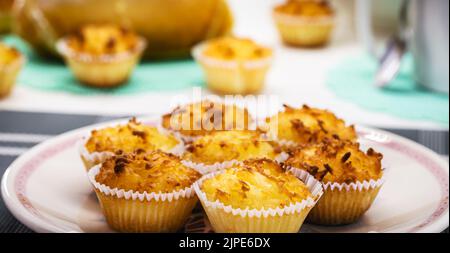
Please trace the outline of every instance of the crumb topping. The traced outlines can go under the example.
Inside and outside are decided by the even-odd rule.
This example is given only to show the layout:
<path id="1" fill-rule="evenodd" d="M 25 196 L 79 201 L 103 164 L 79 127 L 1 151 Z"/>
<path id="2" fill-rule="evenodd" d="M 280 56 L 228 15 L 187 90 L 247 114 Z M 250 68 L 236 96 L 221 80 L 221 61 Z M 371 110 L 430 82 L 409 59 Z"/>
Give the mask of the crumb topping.
<path id="1" fill-rule="evenodd" d="M 114 25 L 88 25 L 83 27 L 76 33 L 68 37 L 68 46 L 78 52 L 87 53 L 97 55 L 117 54 L 131 51 L 135 49 L 139 41 L 138 36 L 132 32 Z"/>
<path id="2" fill-rule="evenodd" d="M 205 135 L 212 132 L 226 130 L 241 130 L 248 129 L 249 125 L 252 121 L 251 117 L 246 109 L 233 105 L 226 105 L 221 103 L 205 100 L 200 102 L 186 105 L 184 106 L 175 108 L 171 113 L 164 115 L 162 119 L 164 128 L 172 130 L 178 131 L 184 135 L 191 136 L 198 136 Z"/>
<path id="3" fill-rule="evenodd" d="M 155 151 L 148 153 L 142 152 L 138 152 L 123 154 L 118 154 L 110 158 L 103 163 L 99 173 L 96 177 L 96 181 L 112 188 L 116 187 L 120 189 L 137 191 L 142 193 L 145 192 L 162 192 L 164 193 L 181 190 L 192 185 L 197 180 L 201 177 L 200 173 L 183 165 L 178 157 L 161 151 Z"/>
<path id="4" fill-rule="evenodd" d="M 0 43 L 0 66 L 7 65 L 15 61 L 21 55 L 19 51 L 18 51 L 14 48 L 8 46 L 4 44 Z"/>
<path id="5" fill-rule="evenodd" d="M 196 140 L 187 146 L 187 151 L 184 156 L 185 159 L 190 160 L 197 163 L 212 164 L 219 162 L 234 160 L 242 161 L 254 158 L 267 158 L 274 159 L 280 152 L 280 151 L 273 142 L 267 141 L 261 137 L 260 132 L 254 131 L 223 131 L 221 132 L 215 132 L 209 135 L 204 136 Z"/>
<path id="6" fill-rule="evenodd" d="M 259 160 L 251 160 L 247 161 L 241 166 L 235 168 L 231 168 L 218 175 L 203 182 L 201 187 L 210 201 L 214 201 L 218 200 L 226 205 L 230 205 L 234 208 L 239 208 L 243 209 L 247 208 L 254 209 L 282 208 L 294 203 L 300 202 L 312 196 L 305 184 L 291 173 L 285 171 L 274 161 L 266 159 Z"/>
<path id="7" fill-rule="evenodd" d="M 285 111 L 278 114 L 276 119 L 275 117 L 268 119 L 270 128 L 274 131 L 273 129 L 278 129 L 277 135 L 279 139 L 288 140 L 301 144 L 316 143 L 320 142 L 326 138 L 332 138 L 342 140 L 357 141 L 357 135 L 353 125 L 347 126 L 343 120 L 336 117 L 333 113 L 326 110 L 311 108 L 306 105 L 299 109 L 298 109 L 285 105 Z M 278 126 L 272 125 L 278 123 Z"/>
<path id="8" fill-rule="evenodd" d="M 272 55 L 272 50 L 268 48 L 259 45 L 250 39 L 239 38 L 233 37 L 225 37 L 223 38 L 215 39 L 209 42 L 206 47 L 204 51 L 204 55 L 225 60 L 251 60 L 264 58 L 268 57 Z"/>
<path id="9" fill-rule="evenodd" d="M 169 151 L 179 144 L 179 140 L 175 138 L 175 136 L 168 134 L 163 134 L 155 127 L 144 125 L 136 120 L 135 118 L 132 118 L 127 125 L 120 125 L 113 127 L 109 127 L 98 130 L 93 130 L 85 146 L 90 153 L 95 152 L 105 152 L 109 151 L 114 153 L 118 151 L 131 152 L 138 150 L 150 151 L 159 149 L 166 152 Z"/>
<path id="10" fill-rule="evenodd" d="M 341 141 L 334 139 L 325 139 L 322 143 L 306 145 L 299 148 L 291 153 L 285 164 L 291 166 L 308 171 L 312 175 L 318 180 L 325 182 L 350 183 L 360 181 L 376 180 L 381 178 L 383 173 L 381 161 L 383 157 L 382 154 L 378 153 L 371 148 L 365 153 L 360 150 L 359 144 L 346 141 Z"/>
<path id="11" fill-rule="evenodd" d="M 311 17 L 328 16 L 333 14 L 333 10 L 327 1 L 308 1 L 290 0 L 283 4 L 276 7 L 275 10 L 279 12 L 294 15 L 304 16 Z"/>

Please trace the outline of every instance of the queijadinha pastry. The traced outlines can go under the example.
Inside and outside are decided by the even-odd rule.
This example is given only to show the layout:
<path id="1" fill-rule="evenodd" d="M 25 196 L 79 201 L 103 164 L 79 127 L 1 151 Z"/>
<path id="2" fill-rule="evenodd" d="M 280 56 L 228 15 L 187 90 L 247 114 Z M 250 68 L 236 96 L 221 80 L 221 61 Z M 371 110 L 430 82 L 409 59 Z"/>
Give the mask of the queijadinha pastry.
<path id="1" fill-rule="evenodd" d="M 183 158 L 188 166 L 192 166 L 198 170 L 206 172 L 227 168 L 249 159 L 266 158 L 275 160 L 281 154 L 281 150 L 275 142 L 265 140 L 258 131 L 242 131 L 235 130 L 231 131 L 227 131 L 215 132 L 200 138 L 187 145 Z"/>
<path id="2" fill-rule="evenodd" d="M 188 141 L 192 140 L 196 137 L 203 136 L 216 131 L 233 130 L 242 130 L 249 129 L 254 120 L 246 109 L 233 104 L 229 105 L 219 102 L 207 100 L 206 100 L 177 107 L 169 113 L 162 116 L 162 123 L 163 127 L 169 130 L 178 132 Z"/>
<path id="3" fill-rule="evenodd" d="M 24 62 L 24 57 L 19 51 L 12 47 L 6 45 L 0 42 L 0 98 L 8 96 L 12 91 L 16 81 L 18 75 L 21 69 Z"/>
<path id="4" fill-rule="evenodd" d="M 324 45 L 329 41 L 334 27 L 334 12 L 328 1 L 318 0 L 320 1 L 308 0 L 288 0 L 288 1 L 274 8 L 273 14 L 276 25 L 283 41 L 287 44 L 295 46 L 311 47 Z"/>
<path id="5" fill-rule="evenodd" d="M 275 116 L 267 119 L 270 134 L 274 136 L 279 140 L 281 144 L 292 145 L 315 143 L 320 142 L 326 138 L 333 138 L 343 140 L 356 141 L 357 135 L 353 125 L 347 126 L 343 120 L 336 117 L 332 112 L 311 107 L 304 105 L 300 108 L 294 108 L 284 104 L 284 110 L 280 112 Z"/>
<path id="6" fill-rule="evenodd" d="M 65 59 L 77 79 L 81 82 L 88 85 L 96 87 L 114 87 L 124 83 L 129 79 L 143 52 L 146 46 L 146 40 L 129 30 L 113 25 L 86 25 L 76 33 L 67 36 L 59 40 L 57 47 L 58 51 Z"/>
<path id="7" fill-rule="evenodd" d="M 143 149 L 132 153 L 117 155 L 109 158 L 102 164 L 96 166 L 89 171 L 89 178 L 94 187 L 103 212 L 109 225 L 114 229 L 121 232 L 175 232 L 179 230 L 190 215 L 198 200 L 193 189 L 193 183 L 199 179 L 201 174 L 195 170 L 185 167 L 177 156 L 159 151 L 154 151 L 147 153 Z"/>
<path id="8" fill-rule="evenodd" d="M 287 172 L 275 161 L 268 159 L 260 159 L 256 160 L 247 160 L 241 165 L 212 173 L 205 176 L 196 183 L 195 189 L 210 222 L 216 232 L 237 233 L 298 232 L 305 218 L 322 192 L 320 184 L 317 180 L 307 185 L 291 172 Z"/>
<path id="9" fill-rule="evenodd" d="M 233 37 L 222 37 L 224 38 L 213 39 L 202 44 L 194 48 L 193 55 L 197 62 L 202 66 L 208 88 L 221 94 L 247 94 L 258 93 L 264 86 L 266 75 L 270 67 L 273 55 L 272 49 L 260 45 L 249 39 Z"/>
<path id="10" fill-rule="evenodd" d="M 382 179 L 383 173 L 381 161 L 383 156 L 370 148 L 365 152 L 361 151 L 359 144 L 347 141 L 332 138 L 324 140 L 320 143 L 304 145 L 291 153 L 285 164 L 294 168 L 306 171 L 324 184 L 324 194 L 308 216 L 308 221 L 318 224 L 331 225 L 336 225 L 349 224 L 357 221 L 368 210 L 375 199 L 382 185 Z"/>
<path id="11" fill-rule="evenodd" d="M 159 150 L 176 154 L 181 154 L 183 147 L 182 141 L 172 134 L 164 131 L 156 127 L 144 125 L 133 118 L 127 124 L 108 127 L 91 131 L 90 135 L 85 138 L 85 140 L 80 143 L 80 154 L 85 166 L 88 170 L 92 167 L 102 162 L 108 157 L 118 153 L 129 153 L 137 150 L 150 151 Z"/>

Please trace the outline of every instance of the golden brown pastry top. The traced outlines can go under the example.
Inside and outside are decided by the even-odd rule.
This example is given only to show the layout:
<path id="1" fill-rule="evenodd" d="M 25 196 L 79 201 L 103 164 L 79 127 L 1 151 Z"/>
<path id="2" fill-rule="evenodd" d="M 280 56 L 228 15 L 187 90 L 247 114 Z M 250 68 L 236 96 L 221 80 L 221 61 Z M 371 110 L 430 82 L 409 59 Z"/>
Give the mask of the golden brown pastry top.
<path id="1" fill-rule="evenodd" d="M 256 158 L 266 158 L 275 159 L 280 152 L 279 148 L 276 147 L 274 143 L 263 140 L 259 132 L 255 131 L 224 131 L 220 132 L 215 132 L 197 139 L 187 146 L 184 156 L 185 159 L 198 163 L 211 164 L 234 160 L 241 161 Z"/>
<path id="2" fill-rule="evenodd" d="M 225 205 L 230 205 L 234 208 L 247 209 L 245 208 L 255 209 L 282 208 L 304 200 L 311 196 L 311 194 L 305 184 L 291 173 L 285 171 L 275 162 L 265 159 L 253 160 L 247 161 L 241 166 L 228 169 L 212 178 L 203 181 L 201 188 L 205 193 L 208 200 L 213 201 L 219 200 Z"/>
<path id="3" fill-rule="evenodd" d="M 159 151 L 154 151 L 149 153 L 139 152 L 117 155 L 110 158 L 103 163 L 99 173 L 96 177 L 96 181 L 109 187 L 135 191 L 143 193 L 159 192 L 166 193 L 181 190 L 191 186 L 197 180 L 201 177 L 200 173 L 183 165 L 178 157 Z"/>
<path id="4" fill-rule="evenodd" d="M 377 180 L 381 178 L 383 173 L 381 161 L 383 156 L 372 149 L 369 149 L 366 154 L 360 150 L 359 144 L 346 141 L 341 141 L 334 139 L 326 139 L 323 143 L 306 145 L 291 153 L 289 158 L 285 162 L 285 164 L 291 166 L 308 171 L 312 175 L 318 180 L 325 182 L 347 183 L 367 181 L 372 180 Z"/>
<path id="5" fill-rule="evenodd" d="M 240 38 L 232 37 L 224 37 L 222 38 L 214 39 L 207 43 L 206 47 L 202 53 L 206 56 L 216 58 L 224 60 L 255 60 L 270 57 L 272 54 L 272 49 L 264 47 L 257 44 L 253 41 L 249 39 Z"/>
<path id="6" fill-rule="evenodd" d="M 310 17 L 315 17 L 328 16 L 333 15 L 333 10 L 327 1 L 294 0 L 290 0 L 285 3 L 276 7 L 275 11 L 282 13 L 293 15 L 303 16 Z"/>
<path id="7" fill-rule="evenodd" d="M 243 129 L 249 129 L 249 125 L 252 121 L 251 117 L 246 109 L 233 105 L 227 105 L 217 102 L 205 100 L 197 103 L 190 104 L 180 107 L 175 108 L 172 112 L 163 116 L 162 120 L 163 127 L 167 129 L 178 131 L 182 134 L 188 136 L 198 136 L 205 135 L 212 132 L 224 130 Z"/>
<path id="8" fill-rule="evenodd" d="M 321 141 L 326 138 L 334 138 L 344 140 L 357 141 L 357 135 L 353 125 L 349 126 L 346 126 L 344 121 L 338 118 L 331 112 L 324 110 L 309 107 L 305 105 L 301 108 L 298 109 L 285 105 L 285 111 L 281 112 L 275 117 L 270 118 L 269 126 L 271 127 L 272 134 L 278 133 L 278 139 L 289 140 L 301 144 L 322 142 Z M 275 130 L 278 128 L 277 133 Z"/>
<path id="9" fill-rule="evenodd" d="M 0 44 L 0 66 L 7 65 L 13 62 L 18 59 L 21 55 L 19 51 L 18 51 L 14 48 L 8 46 L 1 43 Z"/>
<path id="10" fill-rule="evenodd" d="M 118 54 L 133 51 L 137 46 L 139 42 L 139 37 L 132 32 L 114 25 L 88 25 L 83 27 L 76 33 L 68 37 L 67 44 L 73 51 L 95 55 L 107 55 Z"/>
<path id="11" fill-rule="evenodd" d="M 134 118 L 129 121 L 129 124 L 115 126 L 92 131 L 90 137 L 85 145 L 86 148 L 90 153 L 95 152 L 118 152 L 116 151 L 131 152 L 141 149 L 147 151 L 151 151 L 159 149 L 166 152 L 170 151 L 178 145 L 180 141 L 172 135 L 162 133 L 155 127 L 144 125 Z"/>

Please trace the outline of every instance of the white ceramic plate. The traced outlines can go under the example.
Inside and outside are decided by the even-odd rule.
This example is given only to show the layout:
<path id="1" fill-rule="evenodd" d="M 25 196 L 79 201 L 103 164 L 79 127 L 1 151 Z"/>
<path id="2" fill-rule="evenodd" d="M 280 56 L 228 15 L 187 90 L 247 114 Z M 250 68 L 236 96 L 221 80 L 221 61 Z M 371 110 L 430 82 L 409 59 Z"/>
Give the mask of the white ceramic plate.
<path id="1" fill-rule="evenodd" d="M 39 232 L 112 232 L 105 222 L 98 203 L 87 178 L 85 170 L 79 157 L 76 144 L 80 137 L 91 129 L 101 127 L 102 124 L 68 132 L 38 145 L 20 157 L 8 168 L 3 177 L 1 186 L 3 198 L 7 206 L 16 218 L 33 230 Z M 385 132 L 367 128 L 357 127 L 363 149 L 371 147 L 384 154 L 383 165 L 385 169 L 385 182 L 376 200 L 370 209 L 359 222 L 351 225 L 330 227 L 305 224 L 300 232 L 441 232 L 449 226 L 449 165 L 444 159 L 428 149 L 404 138 Z M 212 230 L 198 207 L 186 225 L 185 230 L 191 232 L 206 232 Z M 143 119 L 147 124 L 155 124 L 157 120 Z"/>

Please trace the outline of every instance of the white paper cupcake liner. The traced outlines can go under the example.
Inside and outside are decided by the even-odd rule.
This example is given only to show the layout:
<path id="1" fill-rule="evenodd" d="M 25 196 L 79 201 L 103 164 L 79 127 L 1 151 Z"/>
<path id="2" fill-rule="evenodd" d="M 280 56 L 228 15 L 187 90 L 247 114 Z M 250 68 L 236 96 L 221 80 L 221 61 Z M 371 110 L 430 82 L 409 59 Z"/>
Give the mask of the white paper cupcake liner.
<path id="1" fill-rule="evenodd" d="M 226 213 L 230 213 L 236 216 L 247 217 L 256 217 L 260 218 L 262 217 L 266 218 L 270 216 L 280 216 L 292 214 L 296 213 L 300 213 L 303 209 L 314 206 L 320 198 L 323 193 L 322 184 L 307 173 L 303 173 L 299 171 L 292 172 L 296 177 L 303 181 L 308 188 L 311 193 L 312 197 L 309 197 L 301 202 L 293 203 L 283 208 L 255 209 L 248 209 L 234 208 L 230 205 L 226 205 L 217 200 L 213 201 L 208 200 L 206 194 L 201 190 L 201 186 L 204 180 L 211 178 L 219 174 L 224 173 L 224 171 L 218 171 L 211 173 L 204 176 L 195 183 L 194 184 L 194 189 L 198 197 L 201 201 L 204 206 L 215 209 L 220 209 L 226 212 Z"/>
<path id="2" fill-rule="evenodd" d="M 170 193 L 154 192 L 149 193 L 147 192 L 138 192 L 130 190 L 126 190 L 117 188 L 111 188 L 105 184 L 101 184 L 97 182 L 95 178 L 100 172 L 101 164 L 100 164 L 93 167 L 88 173 L 88 177 L 92 185 L 99 191 L 104 194 L 108 196 L 115 196 L 118 198 L 123 198 L 127 200 L 152 201 L 150 200 L 159 201 L 166 201 L 170 202 L 182 198 L 190 198 L 195 196 L 194 185 L 192 185 L 182 190 L 169 192 Z"/>
<path id="3" fill-rule="evenodd" d="M 377 180 L 372 180 L 366 181 L 368 180 L 353 182 L 349 184 L 345 183 L 340 183 L 332 182 L 322 183 L 324 191 L 325 190 L 331 190 L 331 191 L 335 190 L 344 191 L 342 190 L 349 191 L 353 190 L 355 191 L 359 191 L 373 189 L 377 188 L 383 185 L 384 181 L 384 175 L 383 177 Z M 309 173 L 301 169 L 300 169 L 293 167 L 288 166 L 286 169 L 294 173 L 300 173 L 298 172 L 309 174 Z"/>
<path id="4" fill-rule="evenodd" d="M 110 151 L 100 152 L 89 152 L 86 148 L 86 144 L 89 139 L 91 135 L 90 133 L 85 135 L 78 143 L 79 150 L 80 156 L 90 164 L 92 165 L 96 165 L 103 162 L 107 159 L 115 155 L 115 153 Z M 177 156 L 179 156 L 183 154 L 185 150 L 185 145 L 182 139 L 179 134 L 173 133 L 169 131 L 158 125 L 157 128 L 160 133 L 166 135 L 170 134 L 176 138 L 178 142 L 178 144 L 168 152 Z"/>
<path id="5" fill-rule="evenodd" d="M 145 49 L 147 45 L 146 39 L 142 37 L 139 37 L 138 42 L 134 49 L 130 51 L 116 54 L 110 54 L 94 55 L 86 53 L 81 52 L 77 52 L 70 48 L 67 44 L 67 38 L 62 38 L 57 41 L 56 46 L 58 53 L 65 57 L 76 59 L 77 61 L 88 62 L 97 62 L 110 63 L 119 62 L 134 56 L 137 54 L 141 54 Z"/>
<path id="6" fill-rule="evenodd" d="M 245 69 L 256 69 L 260 68 L 265 67 L 271 64 L 273 60 L 273 56 L 268 57 L 258 60 L 248 60 L 244 61 L 230 60 L 222 60 L 211 57 L 206 57 L 203 53 L 206 43 L 202 43 L 192 48 L 192 55 L 196 61 L 206 64 L 210 66 L 214 66 L 222 68 L 235 69 L 242 67 Z"/>

